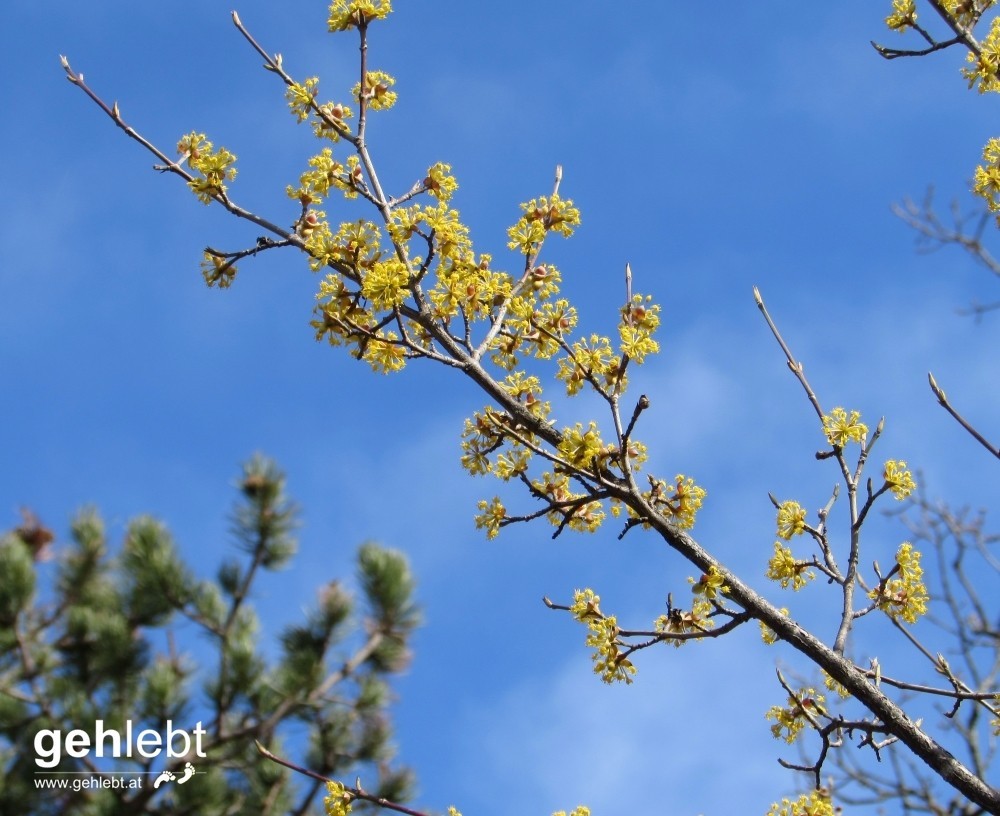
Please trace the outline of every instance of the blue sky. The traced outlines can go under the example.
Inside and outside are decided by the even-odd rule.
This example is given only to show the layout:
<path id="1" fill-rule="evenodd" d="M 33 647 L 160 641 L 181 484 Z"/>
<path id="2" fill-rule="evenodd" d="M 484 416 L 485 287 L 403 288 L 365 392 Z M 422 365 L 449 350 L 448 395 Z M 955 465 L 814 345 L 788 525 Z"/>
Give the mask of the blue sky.
<path id="1" fill-rule="evenodd" d="M 197 269 L 202 246 L 248 247 L 260 232 L 198 203 L 179 181 L 150 172 L 152 161 L 61 76 L 60 53 L 145 136 L 168 150 L 188 130 L 201 130 L 239 156 L 234 199 L 282 224 L 296 217 L 283 192 L 316 149 L 308 130 L 288 115 L 280 86 L 236 33 L 224 3 L 12 2 L 3 33 L 0 143 L 6 189 L 0 221 L 0 372 L 6 385 L 0 436 L 0 520 L 13 527 L 24 504 L 63 534 L 75 507 L 95 503 L 118 534 L 130 517 L 146 511 L 166 519 L 187 556 L 211 569 L 229 549 L 226 516 L 239 463 L 258 449 L 279 461 L 305 517 L 294 567 L 267 582 L 256 599 L 272 632 L 297 616 L 322 582 L 349 570 L 354 546 L 370 537 L 409 553 L 427 615 L 396 711 L 400 754 L 420 774 L 422 806 L 485 816 L 510 812 L 545 814 L 586 802 L 596 813 L 760 813 L 799 782 L 778 767 L 762 712 L 781 699 L 772 666 L 792 656 L 763 648 L 755 630 L 697 646 L 644 655 L 633 688 L 606 688 L 591 674 L 580 628 L 540 604 L 592 585 L 623 622 L 644 627 L 661 612 L 666 592 L 683 593 L 690 570 L 653 538 L 567 535 L 553 543 L 544 525 L 508 531 L 489 543 L 472 526 L 475 501 L 496 492 L 493 483 L 466 478 L 458 464 L 461 421 L 483 402 L 471 386 L 426 364 L 387 379 L 313 340 L 309 322 L 316 282 L 302 258 L 271 253 L 244 264 L 232 290 L 207 290 Z M 1000 408 L 996 355 L 1000 324 L 955 316 L 971 299 L 995 300 L 995 281 L 954 252 L 920 255 L 889 204 L 935 185 L 941 205 L 965 194 L 996 103 L 965 91 L 957 51 L 918 61 L 883 62 L 868 43 L 900 39 L 881 24 L 890 3 L 726 3 L 707 14 L 700 4 L 564 2 L 401 2 L 388 23 L 372 29 L 370 64 L 395 74 L 401 102 L 370 122 L 369 141 L 385 187 L 403 192 L 435 161 L 450 162 L 461 186 L 454 202 L 498 267 L 515 267 L 504 237 L 521 201 L 550 191 L 555 164 L 564 166 L 563 190 L 583 211 L 578 235 L 547 247 L 588 330 L 609 331 L 629 260 L 636 288 L 663 304 L 662 355 L 633 377 L 632 393 L 653 400 L 638 434 L 651 448 L 651 472 L 692 474 L 710 493 L 695 535 L 729 565 L 761 577 L 774 539 L 768 491 L 819 508 L 836 475 L 811 457 L 819 442 L 814 417 L 755 307 L 750 288 L 757 284 L 825 406 L 844 405 L 888 422 L 877 456 L 903 458 L 924 472 L 929 494 L 978 507 L 997 495 L 988 457 L 937 407 L 925 383 L 929 369 L 972 420 L 989 429 Z M 319 74 L 330 94 L 355 82 L 356 40 L 324 33 L 325 3 L 248 1 L 236 6 L 246 26 L 299 77 Z M 594 402 L 554 400 L 565 424 L 593 419 Z M 795 600 L 797 612 L 820 621 L 827 598 L 819 587 Z M 890 559 L 901 532 L 885 523 L 873 547 Z M 335 203 L 344 221 L 364 215 L 360 204 Z"/>

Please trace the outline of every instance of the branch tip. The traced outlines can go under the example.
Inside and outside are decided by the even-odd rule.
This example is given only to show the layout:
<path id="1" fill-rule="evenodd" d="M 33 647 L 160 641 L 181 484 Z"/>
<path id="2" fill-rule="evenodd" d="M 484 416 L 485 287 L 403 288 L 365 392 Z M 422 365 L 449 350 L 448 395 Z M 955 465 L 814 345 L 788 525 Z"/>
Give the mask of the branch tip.
<path id="1" fill-rule="evenodd" d="M 242 25 L 238 14 L 236 10 L 231 10 L 231 16 L 233 21 L 235 25 L 240 26 Z"/>

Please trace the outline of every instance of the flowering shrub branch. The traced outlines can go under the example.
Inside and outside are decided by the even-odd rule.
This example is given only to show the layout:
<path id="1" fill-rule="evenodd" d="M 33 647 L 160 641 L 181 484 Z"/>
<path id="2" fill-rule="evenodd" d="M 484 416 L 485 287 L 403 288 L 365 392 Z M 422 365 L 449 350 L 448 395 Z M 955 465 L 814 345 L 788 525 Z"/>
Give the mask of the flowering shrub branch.
<path id="1" fill-rule="evenodd" d="M 558 169 L 551 192 L 525 202 L 506 235 L 517 259 L 514 273 L 496 269 L 491 254 L 476 252 L 467 226 L 450 203 L 458 185 L 447 164 L 436 162 L 398 196 L 386 195 L 365 138 L 371 114 L 390 108 L 396 99 L 393 77 L 369 67 L 369 29 L 391 12 L 389 0 L 336 0 L 330 7 L 329 30 L 358 34 L 360 75 L 344 101 L 320 102 L 318 77 L 296 80 L 284 69 L 281 54 L 270 55 L 233 14 L 235 26 L 284 85 L 289 108 L 298 123 L 309 122 L 322 147 L 287 194 L 298 209 L 290 231 L 234 205 L 226 186 L 235 176 L 235 156 L 194 131 L 179 142 L 180 162 L 171 162 L 93 93 L 63 60 L 68 77 L 133 138 L 164 162 L 157 168 L 180 175 L 202 202 L 215 202 L 271 234 L 236 254 L 207 249 L 203 264 L 208 285 L 228 286 L 237 275 L 236 262 L 264 249 L 293 247 L 303 253 L 311 270 L 322 273 L 313 323 L 316 339 L 340 347 L 379 373 L 390 374 L 421 358 L 440 363 L 473 380 L 489 402 L 466 421 L 461 437 L 463 466 L 472 475 L 519 483 L 536 508 L 512 513 L 498 496 L 480 501 L 474 523 L 491 539 L 509 524 L 547 520 L 557 536 L 567 530 L 594 532 L 611 516 L 623 520 L 620 538 L 637 527 L 657 535 L 696 569 L 690 606 L 668 604 L 649 630 L 625 629 L 603 610 L 594 589 L 576 590 L 571 604 L 545 603 L 585 625 L 595 673 L 605 682 L 631 683 L 638 671 L 632 657 L 653 645 L 716 638 L 756 619 L 766 643 L 785 643 L 823 671 L 829 687 L 867 712 L 861 719 L 830 712 L 813 690 L 794 690 L 779 676 L 789 704 L 771 708 L 774 735 L 791 743 L 804 733 L 818 734 L 821 746 L 815 764 L 795 767 L 809 772 L 817 790 L 795 802 L 776 803 L 771 813 L 832 813 L 829 794 L 817 788 L 828 750 L 858 732 L 861 744 L 876 751 L 897 740 L 962 795 L 989 811 L 1000 812 L 1000 794 L 937 742 L 882 687 L 880 675 L 846 657 L 858 620 L 881 612 L 904 634 L 926 611 L 927 596 L 919 552 L 904 541 L 886 575 L 875 564 L 870 576 L 863 570 L 863 526 L 876 502 L 889 494 L 904 500 L 916 487 L 905 462 L 887 459 L 874 479 L 864 471 L 885 426 L 881 420 L 870 434 L 858 411 L 836 407 L 826 412 L 755 288 L 754 299 L 817 417 L 818 462 L 833 461 L 846 496 L 847 541 L 832 539 L 826 522 L 841 494 L 838 486 L 813 522 L 797 500 L 776 501 L 778 538 L 766 574 L 782 588 L 802 590 L 818 571 L 839 594 L 840 614 L 835 636 L 828 644 L 755 590 L 691 535 L 708 493 L 686 473 L 666 478 L 642 472 L 648 450 L 634 435 L 651 403 L 647 396 L 626 400 L 630 377 L 659 349 L 660 308 L 647 296 L 632 291 L 632 269 L 626 265 L 624 301 L 617 311 L 617 339 L 579 332 L 580 314 L 560 293 L 561 273 L 544 252 L 551 237 L 571 238 L 582 214 L 561 192 L 562 172 Z M 603 426 L 591 420 L 557 424 L 537 371 L 546 371 L 569 397 L 588 392 L 598 396 L 608 412 Z M 335 194 L 368 202 L 375 217 L 333 225 L 319 205 Z M 343 814 L 364 791 L 331 782 L 327 813 Z M 918 30 L 933 49 L 946 48 L 917 26 L 909 3 L 897 1 L 893 28 Z M 985 52 L 967 30 L 977 18 L 952 20 L 956 38 L 980 57 Z M 816 550 L 802 557 L 784 544 L 805 534 Z M 981 703 L 956 679 L 950 694 L 956 703 Z"/>

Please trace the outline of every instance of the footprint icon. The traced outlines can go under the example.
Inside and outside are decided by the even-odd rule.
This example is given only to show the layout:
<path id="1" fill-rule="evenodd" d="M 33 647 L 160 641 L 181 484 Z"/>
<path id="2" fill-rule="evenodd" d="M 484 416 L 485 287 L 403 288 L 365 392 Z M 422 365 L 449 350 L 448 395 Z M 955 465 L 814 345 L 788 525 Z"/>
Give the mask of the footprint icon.
<path id="1" fill-rule="evenodd" d="M 185 765 L 182 777 L 176 781 L 178 785 L 183 784 L 191 778 L 196 772 L 194 767 L 191 762 L 187 762 Z"/>
<path id="2" fill-rule="evenodd" d="M 175 779 L 175 775 L 167 770 L 163 770 L 156 779 L 153 785 L 154 789 L 158 789 L 163 782 L 172 781 Z"/>

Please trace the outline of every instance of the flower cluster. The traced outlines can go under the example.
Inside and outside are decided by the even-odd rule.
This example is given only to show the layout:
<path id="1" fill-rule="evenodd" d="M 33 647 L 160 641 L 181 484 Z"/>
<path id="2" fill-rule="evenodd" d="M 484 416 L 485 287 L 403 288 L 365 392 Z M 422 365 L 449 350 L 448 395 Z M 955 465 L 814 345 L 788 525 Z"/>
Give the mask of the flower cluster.
<path id="1" fill-rule="evenodd" d="M 659 345 L 651 336 L 659 324 L 659 305 L 651 305 L 651 297 L 635 294 L 632 299 L 621 311 L 621 320 L 618 327 L 621 342 L 620 347 L 621 353 L 638 364 L 644 363 L 645 356 L 659 352 Z"/>
<path id="2" fill-rule="evenodd" d="M 786 501 L 779 504 L 777 515 L 777 535 L 784 540 L 789 540 L 795 536 L 802 534 L 806 528 L 806 510 L 796 501 Z"/>
<path id="3" fill-rule="evenodd" d="M 369 108 L 373 110 L 387 110 L 393 106 L 397 99 L 397 92 L 390 90 L 395 83 L 395 79 L 387 73 L 380 71 L 370 71 L 366 73 L 364 83 L 359 82 L 354 85 L 351 94 L 361 102 L 366 102 Z"/>
<path id="4" fill-rule="evenodd" d="M 568 356 L 558 360 L 557 378 L 566 384 L 567 394 L 571 396 L 578 393 L 586 382 L 596 383 L 597 387 L 609 392 L 619 383 L 622 391 L 625 384 L 622 374 L 622 360 L 612 349 L 608 338 L 594 334 L 589 337 L 575 341 Z"/>
<path id="5" fill-rule="evenodd" d="M 828 415 L 823 415 L 822 420 L 824 433 L 831 444 L 836 448 L 842 448 L 849 442 L 855 442 L 863 444 L 868 432 L 867 426 L 860 422 L 860 412 L 852 410 L 849 415 L 843 408 L 837 407 Z"/>
<path id="6" fill-rule="evenodd" d="M 823 705 L 825 698 L 821 695 L 817 695 L 813 688 L 801 689 L 797 694 L 789 696 L 785 707 L 774 706 L 766 713 L 766 718 L 775 722 L 769 727 L 775 739 L 784 739 L 787 743 L 792 744 L 806 724 L 815 724 L 817 715 L 826 714 Z"/>
<path id="7" fill-rule="evenodd" d="M 797 591 L 815 578 L 815 573 L 809 569 L 809 563 L 798 561 L 794 558 L 790 549 L 782 546 L 779 541 L 774 543 L 774 554 L 770 560 L 765 576 L 779 583 L 783 588 L 787 588 L 791 584 L 793 590 Z"/>
<path id="8" fill-rule="evenodd" d="M 976 88 L 981 93 L 1000 91 L 1000 79 L 997 74 L 1000 69 L 1000 18 L 994 18 L 989 32 L 979 43 L 978 54 L 971 49 L 966 59 L 973 67 L 963 69 L 962 73 L 968 81 L 969 88 Z"/>
<path id="9" fill-rule="evenodd" d="M 629 685 L 637 670 L 622 650 L 618 638 L 619 630 L 615 616 L 605 616 L 600 609 L 600 598 L 590 589 L 574 591 L 574 600 L 570 610 L 576 619 L 586 624 L 589 630 L 585 645 L 593 649 L 594 672 L 600 676 L 603 682 L 610 684 L 620 680 Z"/>
<path id="10" fill-rule="evenodd" d="M 905 32 L 907 28 L 915 23 L 917 18 L 917 14 L 914 0 L 893 0 L 893 11 L 885 20 L 888 27 L 901 33 Z"/>
<path id="11" fill-rule="evenodd" d="M 177 152 L 181 156 L 180 163 L 187 162 L 190 167 L 200 175 L 194 177 L 187 183 L 201 202 L 207 204 L 217 197 L 225 195 L 226 187 L 223 181 L 231 181 L 236 177 L 237 171 L 235 167 L 236 156 L 224 148 L 213 151 L 213 145 L 203 133 L 191 132 L 180 139 L 177 145 Z"/>
<path id="12" fill-rule="evenodd" d="M 516 249 L 529 256 L 536 255 L 548 232 L 555 232 L 565 237 L 572 235 L 573 229 L 580 224 L 580 213 L 571 200 L 560 198 L 558 194 L 554 194 L 550 197 L 543 196 L 521 205 L 522 215 L 516 223 L 508 229 L 509 249 Z"/>
<path id="13" fill-rule="evenodd" d="M 890 575 L 897 574 L 899 577 L 883 579 L 876 588 L 869 593 L 869 597 L 876 602 L 878 608 L 894 619 L 901 618 L 908 623 L 914 623 L 918 617 L 926 613 L 929 596 L 922 579 L 923 570 L 920 564 L 921 553 L 915 550 L 909 542 L 904 542 L 898 549 L 895 559 L 897 566 Z"/>
<path id="14" fill-rule="evenodd" d="M 324 148 L 321 152 L 308 160 L 309 170 L 300 176 L 300 183 L 298 187 L 286 186 L 287 197 L 297 200 L 305 206 L 320 202 L 328 195 L 331 188 L 340 189 L 348 199 L 356 197 L 358 188 L 357 177 L 360 170 L 358 164 L 349 160 L 347 167 L 333 157 L 331 148 Z M 328 225 L 324 225 L 324 236 L 330 233 Z"/>
<path id="15" fill-rule="evenodd" d="M 478 508 L 481 512 L 475 518 L 475 525 L 477 529 L 486 529 L 487 539 L 493 539 L 498 535 L 499 530 L 506 518 L 506 509 L 498 497 L 494 497 L 491 501 L 482 500 L 478 501 Z"/>
<path id="16" fill-rule="evenodd" d="M 643 493 L 644 498 L 660 513 L 665 516 L 681 529 L 690 529 L 694 526 L 697 514 L 707 493 L 705 489 L 696 485 L 693 479 L 678 473 L 673 484 L 650 477 L 651 489 Z"/>
<path id="17" fill-rule="evenodd" d="M 345 31 L 355 27 L 367 26 L 372 20 L 383 19 L 391 12 L 391 0 L 334 0 L 329 7 L 328 27 L 330 32 Z"/>
<path id="18" fill-rule="evenodd" d="M 714 610 L 713 605 L 702 597 L 695 597 L 690 610 L 670 609 L 669 613 L 658 617 L 654 622 L 654 631 L 666 636 L 677 635 L 687 635 L 706 632 L 714 627 L 715 622 L 711 615 Z M 679 647 L 689 639 L 672 638 L 670 641 L 674 647 Z"/>
<path id="19" fill-rule="evenodd" d="M 324 798 L 325 811 L 328 816 L 347 816 L 351 811 L 351 804 L 353 796 L 345 787 L 342 783 L 333 781 L 328 781 L 326 785 L 328 793 Z"/>
<path id="20" fill-rule="evenodd" d="M 688 579 L 692 586 L 692 591 L 695 595 L 699 595 L 710 601 L 714 600 L 718 594 L 725 594 L 730 591 L 730 587 L 725 584 L 725 579 L 715 565 L 709 567 L 708 572 L 703 574 L 697 582 L 692 578 Z"/>
<path id="21" fill-rule="evenodd" d="M 315 101 L 318 91 L 319 77 L 309 77 L 302 84 L 295 82 L 287 86 L 285 94 L 290 110 L 295 116 L 297 121 L 301 123 L 309 117 L 315 105 Z"/>
<path id="22" fill-rule="evenodd" d="M 237 273 L 236 265 L 227 257 L 205 250 L 203 254 L 202 260 L 200 265 L 203 277 L 209 287 L 219 286 L 219 288 L 228 288 L 231 284 Z"/>
<path id="23" fill-rule="evenodd" d="M 590 816 L 590 810 L 586 806 L 580 805 L 570 812 L 569 816 Z M 567 816 L 566 811 L 559 811 L 552 814 L 552 816 Z"/>
<path id="24" fill-rule="evenodd" d="M 983 164 L 977 167 L 974 176 L 974 192 L 985 200 L 991 212 L 998 213 L 998 224 L 1000 224 L 1000 139 L 990 138 L 983 150 Z"/>
<path id="25" fill-rule="evenodd" d="M 835 811 L 829 796 L 826 792 L 819 790 L 813 790 L 809 793 L 801 795 L 796 801 L 784 797 L 781 802 L 773 804 L 766 816 L 835 816 Z"/>
<path id="26" fill-rule="evenodd" d="M 916 488 L 916 484 L 909 470 L 906 470 L 906 461 L 886 460 L 883 472 L 885 483 L 892 492 L 897 500 L 902 500 L 908 497 Z"/>
<path id="27" fill-rule="evenodd" d="M 439 162 L 430 167 L 423 183 L 424 189 L 439 201 L 446 202 L 450 200 L 458 186 L 457 182 L 451 174 L 451 165 Z"/>

